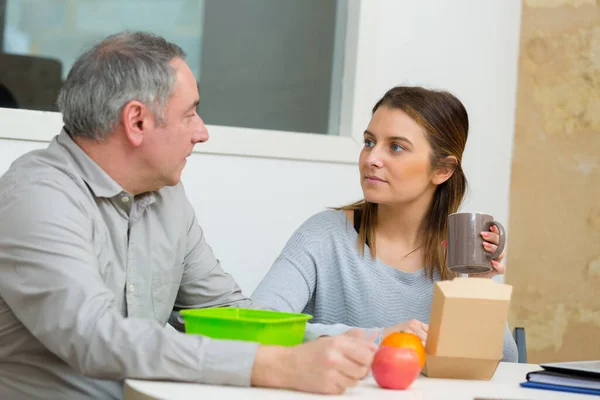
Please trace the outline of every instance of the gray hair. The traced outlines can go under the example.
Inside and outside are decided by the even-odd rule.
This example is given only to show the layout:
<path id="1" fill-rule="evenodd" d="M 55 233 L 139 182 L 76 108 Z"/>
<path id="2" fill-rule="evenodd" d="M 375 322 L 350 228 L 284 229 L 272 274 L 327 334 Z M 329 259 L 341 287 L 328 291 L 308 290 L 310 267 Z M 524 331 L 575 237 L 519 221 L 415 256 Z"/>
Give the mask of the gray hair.
<path id="1" fill-rule="evenodd" d="M 150 33 L 140 32 L 123 32 L 106 38 L 79 57 L 73 65 L 60 91 L 57 103 L 62 114 L 65 127 L 71 135 L 101 140 L 105 139 L 119 121 L 122 109 L 130 101 L 137 100 L 148 106 L 153 112 L 158 123 L 163 123 L 164 110 L 171 94 L 175 80 L 175 71 L 169 63 L 175 58 L 185 58 L 185 52 L 178 46 Z"/>

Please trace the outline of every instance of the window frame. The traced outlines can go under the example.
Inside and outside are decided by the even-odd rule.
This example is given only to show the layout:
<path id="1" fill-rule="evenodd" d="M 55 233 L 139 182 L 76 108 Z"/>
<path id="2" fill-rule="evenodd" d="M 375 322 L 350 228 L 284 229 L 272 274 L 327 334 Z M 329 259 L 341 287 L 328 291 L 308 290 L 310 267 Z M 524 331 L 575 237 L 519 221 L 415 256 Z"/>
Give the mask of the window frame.
<path id="1" fill-rule="evenodd" d="M 357 164 L 358 154 L 362 146 L 362 133 L 369 120 L 372 103 L 377 96 L 373 91 L 376 72 L 376 45 L 378 0 L 348 0 L 344 5 L 347 14 L 344 45 L 343 66 L 338 125 L 339 135 L 332 135 L 235 127 L 216 125 L 208 125 L 210 140 L 194 149 L 194 153 L 202 153 L 235 156 L 287 159 L 346 164 Z M 0 138 L 48 142 L 59 132 L 62 122 L 60 113 L 33 110 L 0 108 Z"/>

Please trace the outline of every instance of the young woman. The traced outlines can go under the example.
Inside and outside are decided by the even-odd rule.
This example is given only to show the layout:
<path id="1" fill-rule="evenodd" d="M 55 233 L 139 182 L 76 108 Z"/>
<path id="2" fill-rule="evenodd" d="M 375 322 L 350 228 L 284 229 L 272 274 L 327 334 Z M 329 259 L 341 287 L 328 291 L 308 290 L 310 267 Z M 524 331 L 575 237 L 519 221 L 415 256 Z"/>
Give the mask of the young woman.
<path id="1" fill-rule="evenodd" d="M 468 184 L 460 164 L 468 133 L 468 115 L 462 103 L 448 92 L 428 90 L 420 87 L 394 87 L 374 106 L 372 118 L 364 134 L 364 146 L 359 159 L 360 181 L 364 196 L 363 200 L 337 209 L 324 211 L 308 219 L 292 236 L 270 270 L 253 295 L 255 302 L 279 311 L 302 312 L 313 315 L 311 334 L 318 335 L 320 325 L 327 334 L 344 332 L 351 327 L 375 328 L 381 338 L 394 331 L 408 331 L 416 334 L 425 342 L 435 281 L 449 279 L 454 276 L 446 267 L 445 241 L 448 215 L 458 211 Z M 504 361 L 517 361 L 516 345 L 507 325 L 504 342 Z M 481 232 L 486 252 L 494 252 L 498 243 L 498 230 L 493 226 L 490 232 Z M 494 271 L 486 276 L 504 272 L 500 257 L 493 261 Z"/>

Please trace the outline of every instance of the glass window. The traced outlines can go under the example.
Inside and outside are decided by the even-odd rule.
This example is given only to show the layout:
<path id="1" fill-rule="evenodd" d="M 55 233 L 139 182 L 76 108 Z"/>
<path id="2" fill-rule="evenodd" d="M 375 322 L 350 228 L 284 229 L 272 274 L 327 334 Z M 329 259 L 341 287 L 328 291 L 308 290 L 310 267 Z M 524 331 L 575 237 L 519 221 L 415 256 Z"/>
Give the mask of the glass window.
<path id="1" fill-rule="evenodd" d="M 198 80 L 201 97 L 200 114 L 208 124 L 261 129 L 329 134 L 338 134 L 346 13 L 346 0 L 223 0 L 214 1 L 194 0 L 0 0 L 0 93 L 0 106 L 44 110 L 56 110 L 55 102 L 58 91 L 72 64 L 81 51 L 105 36 L 124 30 L 141 30 L 154 32 L 180 45 L 188 55 L 187 61 Z"/>

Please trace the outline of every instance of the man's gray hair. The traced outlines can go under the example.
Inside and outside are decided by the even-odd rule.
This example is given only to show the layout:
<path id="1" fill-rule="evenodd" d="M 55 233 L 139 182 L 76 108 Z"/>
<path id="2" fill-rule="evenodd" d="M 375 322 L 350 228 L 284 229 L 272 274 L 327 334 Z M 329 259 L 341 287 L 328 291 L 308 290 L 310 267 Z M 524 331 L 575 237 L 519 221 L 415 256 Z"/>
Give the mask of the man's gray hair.
<path id="1" fill-rule="evenodd" d="M 153 112 L 158 123 L 162 123 L 164 111 L 171 94 L 175 80 L 175 71 L 169 63 L 175 58 L 185 58 L 186 54 L 180 47 L 158 36 L 143 32 L 123 32 L 106 38 L 79 57 L 73 65 L 62 87 L 57 101 L 59 109 L 62 113 L 64 124 L 70 135 L 103 140 L 119 121 L 122 109 L 130 101 L 137 100 L 148 106 Z"/>

